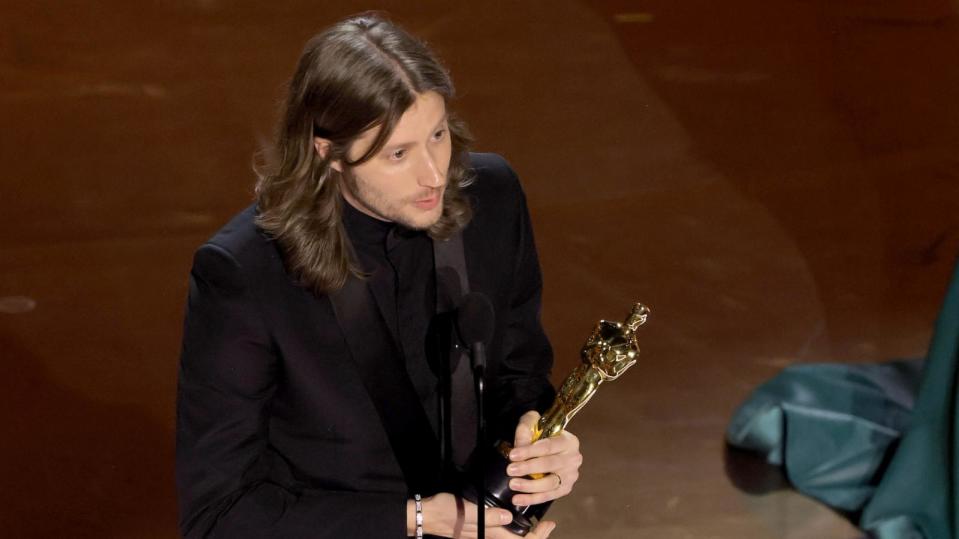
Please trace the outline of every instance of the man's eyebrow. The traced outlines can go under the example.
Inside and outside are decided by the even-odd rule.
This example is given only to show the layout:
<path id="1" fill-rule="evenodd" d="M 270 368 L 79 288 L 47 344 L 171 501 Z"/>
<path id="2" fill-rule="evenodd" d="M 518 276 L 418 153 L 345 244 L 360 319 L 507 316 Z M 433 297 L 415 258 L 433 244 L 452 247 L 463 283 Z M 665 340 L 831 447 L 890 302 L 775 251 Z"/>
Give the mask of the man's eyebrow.
<path id="1" fill-rule="evenodd" d="M 392 144 L 388 144 L 384 145 L 381 151 L 388 152 L 397 149 L 414 146 L 418 142 L 414 141 L 405 141 L 403 142 L 399 142 Z M 436 123 L 433 129 L 436 130 L 444 123 L 448 120 L 449 114 L 447 113 Z"/>

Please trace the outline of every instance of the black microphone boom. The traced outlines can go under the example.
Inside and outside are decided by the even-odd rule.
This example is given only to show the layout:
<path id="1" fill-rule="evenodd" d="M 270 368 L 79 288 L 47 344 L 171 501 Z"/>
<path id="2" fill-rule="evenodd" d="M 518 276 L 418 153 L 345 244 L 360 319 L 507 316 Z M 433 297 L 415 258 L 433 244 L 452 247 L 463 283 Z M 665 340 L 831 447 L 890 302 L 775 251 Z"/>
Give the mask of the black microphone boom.
<path id="1" fill-rule="evenodd" d="M 486 346 L 493 336 L 495 313 L 490 301 L 484 294 L 472 292 L 464 296 L 457 311 L 456 322 L 457 330 L 462 341 L 469 347 L 476 392 L 477 408 L 477 446 L 479 450 L 475 452 L 476 458 L 473 464 L 475 468 L 474 486 L 476 490 L 477 514 L 477 539 L 485 539 L 485 509 L 484 498 L 485 486 L 483 452 L 487 445 L 484 405 L 484 396 L 486 357 Z"/>
<path id="2" fill-rule="evenodd" d="M 474 371 L 480 361 L 485 368 L 485 347 L 493 336 L 495 315 L 492 303 L 483 293 L 471 292 L 464 296 L 457 311 L 456 322 L 457 330 L 462 340 L 473 352 L 472 357 Z M 477 354 L 477 344 L 482 351 Z"/>

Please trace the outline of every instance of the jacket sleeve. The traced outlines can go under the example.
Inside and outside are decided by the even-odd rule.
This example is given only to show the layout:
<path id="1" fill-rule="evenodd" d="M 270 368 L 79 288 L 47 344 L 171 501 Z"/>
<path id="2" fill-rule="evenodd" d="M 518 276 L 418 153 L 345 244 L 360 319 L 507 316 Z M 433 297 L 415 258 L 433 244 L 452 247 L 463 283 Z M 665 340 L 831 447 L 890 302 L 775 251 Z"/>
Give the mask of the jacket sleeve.
<path id="1" fill-rule="evenodd" d="M 541 308 L 543 283 L 526 198 L 512 169 L 504 162 L 506 170 L 513 180 L 514 194 L 515 230 L 511 231 L 517 245 L 512 286 L 510 291 L 503 344 L 503 353 L 494 388 L 494 398 L 489 400 L 496 408 L 490 417 L 494 417 L 495 433 L 501 438 L 511 441 L 519 416 L 530 410 L 536 410 L 542 413 L 552 404 L 555 392 L 549 381 L 553 360 L 552 349 L 541 323 Z"/>
<path id="2" fill-rule="evenodd" d="M 246 281 L 242 267 L 227 250 L 210 242 L 197 251 L 191 271 L 178 382 L 176 438 L 176 474 L 181 532 L 186 538 L 213 537 L 243 538 L 282 537 L 286 538 L 405 537 L 406 523 L 404 495 L 293 488 L 270 478 L 271 458 L 278 458 L 269 441 L 269 407 L 279 379 L 278 360 L 261 308 Z"/>

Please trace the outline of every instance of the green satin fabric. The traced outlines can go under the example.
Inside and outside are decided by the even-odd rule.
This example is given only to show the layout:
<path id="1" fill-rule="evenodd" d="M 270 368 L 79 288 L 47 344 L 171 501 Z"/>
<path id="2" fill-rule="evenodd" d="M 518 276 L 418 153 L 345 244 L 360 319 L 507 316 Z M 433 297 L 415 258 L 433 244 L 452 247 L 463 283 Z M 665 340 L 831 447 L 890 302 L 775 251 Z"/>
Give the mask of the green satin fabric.
<path id="1" fill-rule="evenodd" d="M 883 465 L 898 440 L 909 426 L 922 363 L 914 360 L 871 365 L 805 364 L 791 366 L 758 388 L 735 414 L 727 430 L 726 438 L 731 445 L 760 453 L 768 463 L 782 467 L 791 483 L 796 489 L 840 510 L 852 512 L 861 510 L 874 494 Z"/>
<path id="2" fill-rule="evenodd" d="M 865 508 L 860 524 L 862 528 L 881 538 L 922 537 L 929 539 L 954 539 L 959 531 L 959 499 L 956 492 L 959 481 L 959 410 L 956 397 L 959 378 L 959 268 L 957 268 L 938 319 L 927 357 L 922 382 L 911 425 L 902 440 L 875 494 Z"/>
<path id="3" fill-rule="evenodd" d="M 805 364 L 792 366 L 756 389 L 734 414 L 725 434 L 730 445 L 759 453 L 771 464 L 781 466 L 794 488 L 837 509 L 860 516 L 859 527 L 880 539 L 959 539 L 959 499 L 955 491 L 959 482 L 959 409 L 956 398 L 959 363 L 959 269 L 957 265 L 926 359 L 869 365 L 837 364 Z"/>

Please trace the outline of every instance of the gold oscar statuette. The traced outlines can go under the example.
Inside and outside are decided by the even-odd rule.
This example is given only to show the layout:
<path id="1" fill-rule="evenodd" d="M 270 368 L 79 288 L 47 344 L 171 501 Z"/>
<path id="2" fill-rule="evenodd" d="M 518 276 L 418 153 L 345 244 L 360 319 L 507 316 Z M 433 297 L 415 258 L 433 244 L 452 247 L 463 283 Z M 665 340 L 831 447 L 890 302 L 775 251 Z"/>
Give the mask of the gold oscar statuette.
<path id="1" fill-rule="evenodd" d="M 534 427 L 533 441 L 558 435 L 563 431 L 574 415 L 580 411 L 595 394 L 602 383 L 617 379 L 638 360 L 639 348 L 637 331 L 646 321 L 650 312 L 649 308 L 637 302 L 624 322 L 599 321 L 581 349 L 581 362 L 566 378 L 561 386 L 553 403 Z M 526 535 L 545 513 L 551 502 L 530 506 L 515 506 L 510 502 L 515 493 L 507 486 L 510 479 L 506 471 L 509 461 L 508 455 L 511 447 L 507 442 L 500 442 L 486 456 L 485 475 L 486 489 L 484 500 L 487 506 L 507 509 L 513 513 L 514 519 L 506 528 L 520 535 Z M 468 490 L 463 494 L 474 503 L 478 500 L 475 493 Z"/>

